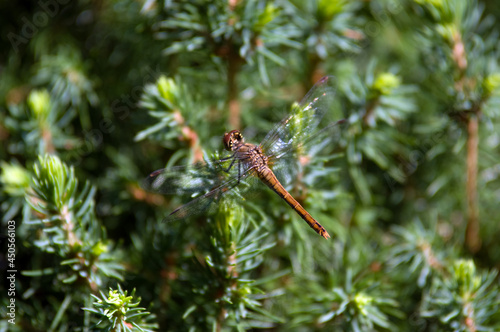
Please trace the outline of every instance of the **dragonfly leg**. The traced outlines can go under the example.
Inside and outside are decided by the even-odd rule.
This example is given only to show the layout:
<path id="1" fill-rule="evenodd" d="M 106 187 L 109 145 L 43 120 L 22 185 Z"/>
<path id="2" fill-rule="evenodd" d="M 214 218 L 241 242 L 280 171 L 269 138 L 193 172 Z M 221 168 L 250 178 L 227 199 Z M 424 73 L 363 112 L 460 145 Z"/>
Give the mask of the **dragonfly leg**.
<path id="1" fill-rule="evenodd" d="M 233 156 L 228 158 L 228 159 L 231 158 L 233 159 L 231 163 L 228 168 L 224 170 L 224 172 L 229 173 L 229 172 L 234 165 L 234 164 L 236 160 L 236 158 L 234 158 L 234 154 Z"/>
<path id="2" fill-rule="evenodd" d="M 237 185 L 239 185 L 241 181 L 242 178 L 248 174 L 247 172 L 243 173 L 242 170 L 242 161 L 240 160 L 238 160 L 238 178 Z M 255 166 L 251 166 L 247 171 L 251 171 L 256 169 L 256 167 Z"/>
<path id="3" fill-rule="evenodd" d="M 233 158 L 234 158 L 235 154 L 233 153 L 231 156 L 219 159 L 218 161 L 221 162 L 229 160 Z"/>
<path id="4" fill-rule="evenodd" d="M 241 170 L 241 165 L 242 163 L 240 159 L 238 162 L 238 186 L 240 182 L 242 177 Z"/>
<path id="5" fill-rule="evenodd" d="M 227 169 L 223 171 L 225 171 L 227 173 L 229 172 L 234 165 L 234 164 L 237 158 L 239 163 L 240 159 L 237 156 L 238 152 L 242 146 L 244 146 L 245 145 L 241 144 L 240 145 L 235 148 L 234 147 L 233 153 L 231 156 L 223 159 L 221 159 L 225 161 L 228 160 L 232 158 L 233 159 L 231 163 Z"/>
<path id="6" fill-rule="evenodd" d="M 238 160 L 238 180 L 237 185 L 239 185 L 242 177 L 242 173 L 241 168 L 242 163 L 241 160 Z"/>

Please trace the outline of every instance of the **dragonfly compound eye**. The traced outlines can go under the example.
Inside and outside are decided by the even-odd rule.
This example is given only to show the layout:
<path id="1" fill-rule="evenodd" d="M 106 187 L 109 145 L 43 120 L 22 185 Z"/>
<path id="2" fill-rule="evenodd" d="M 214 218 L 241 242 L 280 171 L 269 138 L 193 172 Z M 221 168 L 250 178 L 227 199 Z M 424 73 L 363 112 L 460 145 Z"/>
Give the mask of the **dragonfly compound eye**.
<path id="1" fill-rule="evenodd" d="M 243 137 L 239 131 L 237 130 L 233 130 L 228 133 L 225 133 L 224 137 L 223 138 L 223 142 L 225 149 L 231 151 L 235 144 L 243 143 Z"/>

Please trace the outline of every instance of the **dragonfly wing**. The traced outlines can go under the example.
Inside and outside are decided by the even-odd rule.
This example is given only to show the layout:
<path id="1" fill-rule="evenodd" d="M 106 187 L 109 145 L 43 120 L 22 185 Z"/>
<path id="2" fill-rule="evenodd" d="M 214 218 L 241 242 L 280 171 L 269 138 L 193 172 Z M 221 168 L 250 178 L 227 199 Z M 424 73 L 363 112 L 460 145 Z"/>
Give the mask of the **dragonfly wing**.
<path id="1" fill-rule="evenodd" d="M 212 188 L 220 186 L 227 174 L 224 174 L 224 167 L 227 160 L 219 160 L 217 161 L 210 161 L 206 163 L 200 163 L 188 166 L 181 166 L 158 170 L 152 173 L 143 181 L 142 186 L 145 190 L 162 194 L 177 195 L 194 195 L 206 192 Z"/>
<path id="2" fill-rule="evenodd" d="M 307 139 L 301 145 L 291 145 L 284 149 L 280 150 L 280 155 L 270 159 L 273 171 L 283 185 L 287 185 L 296 180 L 297 175 L 303 172 L 302 167 L 308 164 L 311 159 L 329 159 L 334 151 L 339 148 L 341 139 L 341 133 L 345 128 L 346 120 L 342 119 L 323 128 Z M 297 153 L 300 150 L 301 154 Z"/>
<path id="3" fill-rule="evenodd" d="M 281 182 L 285 185 L 291 182 L 299 172 L 302 164 L 304 164 L 304 158 L 312 158 L 316 149 L 322 147 L 325 141 L 334 137 L 332 130 L 335 131 L 336 124 L 331 124 L 318 129 L 319 125 L 325 114 L 329 110 L 333 103 L 336 89 L 335 86 L 335 78 L 327 76 L 319 80 L 298 105 L 294 107 L 291 113 L 269 132 L 261 144 L 264 151 L 269 157 L 276 175 Z"/>
<path id="4" fill-rule="evenodd" d="M 266 154 L 279 158 L 285 153 L 297 153 L 301 154 L 300 150 L 302 145 L 315 131 L 324 115 L 331 106 L 334 99 L 335 91 L 335 79 L 330 76 L 326 76 L 319 80 L 296 107 L 292 110 L 291 114 L 284 119 L 269 132 L 261 144 Z"/>
<path id="5" fill-rule="evenodd" d="M 224 196 L 232 195 L 232 189 L 245 179 L 251 170 L 249 169 L 242 170 L 237 162 L 229 171 L 228 169 L 233 160 L 232 158 L 209 162 L 206 164 L 197 164 L 185 167 L 175 167 L 167 169 L 161 169 L 152 173 L 143 181 L 143 188 L 149 191 L 165 194 L 183 195 L 187 195 L 191 198 L 198 196 L 175 210 L 170 215 L 165 218 L 166 221 L 171 221 L 183 219 L 189 216 L 194 216 L 199 215 L 205 212 L 209 212 L 218 205 L 214 203 L 218 201 Z"/>
<path id="6" fill-rule="evenodd" d="M 214 209 L 219 205 L 215 204 L 227 193 L 239 184 L 239 177 L 233 177 L 221 185 L 211 190 L 205 194 L 192 200 L 176 209 L 169 215 L 165 219 L 166 222 L 181 220 L 186 218 L 190 216 L 196 216 L 200 215 L 204 213 L 209 213 L 214 212 Z"/>

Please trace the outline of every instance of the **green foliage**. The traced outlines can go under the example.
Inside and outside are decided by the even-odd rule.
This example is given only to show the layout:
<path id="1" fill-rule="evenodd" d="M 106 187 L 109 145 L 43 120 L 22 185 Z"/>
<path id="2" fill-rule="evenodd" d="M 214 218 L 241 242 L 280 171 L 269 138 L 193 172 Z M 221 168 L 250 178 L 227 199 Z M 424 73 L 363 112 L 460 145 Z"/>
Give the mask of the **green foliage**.
<path id="1" fill-rule="evenodd" d="M 74 175 L 74 170 L 61 162 L 58 157 L 40 157 L 39 164 L 35 164 L 32 188 L 33 193 L 28 193 L 26 198 L 31 207 L 38 215 L 38 219 L 27 223 L 39 227 L 44 234 L 37 241 L 37 245 L 43 250 L 68 259 L 61 261 L 61 265 L 68 265 L 75 271 L 63 282 L 73 282 L 79 277 L 85 278 L 91 284 L 101 284 L 100 280 L 103 276 L 121 279 L 120 270 L 124 269 L 121 265 L 113 262 L 113 256 L 109 255 L 109 244 L 103 231 L 98 224 L 93 209 L 94 205 L 93 198 L 95 190 L 87 184 L 78 193 L 77 188 L 78 182 Z"/>
<path id="2" fill-rule="evenodd" d="M 345 283 L 340 286 L 335 287 L 319 296 L 314 296 L 311 300 L 312 304 L 308 307 L 300 308 L 293 321 L 294 325 L 299 325 L 312 321 L 321 326 L 325 324 L 335 324 L 341 330 L 363 331 L 383 328 L 386 329 L 396 329 L 396 326 L 391 322 L 390 317 L 395 318 L 403 318 L 403 313 L 398 310 L 398 303 L 393 298 L 394 292 L 387 288 L 387 286 L 377 282 L 373 275 L 361 274 L 355 277 L 352 270 L 347 269 L 343 278 Z"/>
<path id="3" fill-rule="evenodd" d="M 160 76 L 155 84 L 150 84 L 146 86 L 140 105 L 145 109 L 149 109 L 149 115 L 157 120 L 156 124 L 143 130 L 136 134 L 135 140 L 140 141 L 147 138 L 154 140 L 167 147 L 172 148 L 179 139 L 189 142 L 193 153 L 200 147 L 196 133 L 189 129 L 189 126 L 201 122 L 206 115 L 206 107 L 201 106 L 198 102 L 194 101 L 189 89 L 184 85 L 164 76 Z"/>
<path id="4" fill-rule="evenodd" d="M 473 262 L 469 260 L 457 260 L 451 268 L 450 277 L 445 279 L 439 278 L 434 279 L 430 288 L 424 297 L 422 305 L 422 317 L 437 318 L 443 324 L 443 328 L 458 331 L 483 330 L 494 330 L 498 327 L 499 309 L 500 305 L 499 296 L 499 287 L 496 281 L 498 271 L 490 272 L 478 273 Z"/>
<path id="5" fill-rule="evenodd" d="M 498 271 L 500 256 L 498 205 L 500 194 L 500 82 L 499 11 L 495 1 L 417 0 L 329 1 L 325 0 L 241 1 L 123 1 L 5 2 L 1 8 L 0 103 L 0 208 L 6 241 L 1 253 L 12 253 L 10 238 L 15 238 L 15 258 L 3 254 L 1 262 L 14 271 L 15 281 L 2 289 L 0 330 L 19 331 L 239 331 L 263 329 L 281 331 L 500 331 L 500 293 Z M 214 179 L 212 169 L 231 166 L 231 159 L 217 165 L 214 160 L 231 156 L 220 143 L 224 132 L 240 129 L 248 142 L 259 143 L 282 118 L 297 110 L 297 103 L 317 80 L 332 74 L 331 84 L 313 92 L 323 118 L 296 117 L 286 123 L 295 140 L 293 150 L 298 157 L 274 168 L 288 191 L 333 235 L 329 241 L 318 236 L 278 195 L 252 177 L 235 180 L 230 194 L 221 186 L 210 209 L 194 208 L 198 214 L 181 220 L 165 220 L 170 213 L 206 189 L 201 180 L 217 185 L 237 173 L 237 167 Z M 141 184 L 150 173 L 165 166 L 171 171 L 165 196 L 145 191 Z M 8 316 L 11 299 L 15 299 L 15 317 Z M 313 136 L 301 134 L 320 122 Z M 198 162 L 214 166 L 202 174 Z"/>
<path id="6" fill-rule="evenodd" d="M 82 308 L 97 315 L 101 319 L 94 325 L 101 329 L 107 331 L 141 331 L 148 332 L 158 328 L 157 324 L 153 323 L 148 323 L 145 321 L 154 319 L 154 315 L 152 315 L 143 308 L 139 307 L 140 299 L 136 302 L 133 302 L 135 294 L 135 290 L 133 290 L 131 295 L 127 297 L 127 291 L 123 291 L 118 284 L 118 290 L 114 290 L 110 289 L 108 297 L 101 292 L 101 298 L 92 294 L 92 297 L 96 300 L 93 304 L 96 309 L 90 308 Z"/>
<path id="7" fill-rule="evenodd" d="M 29 172 L 22 167 L 18 165 L 12 165 L 5 162 L 1 163 L 2 173 L 0 179 L 1 183 L 4 185 L 3 190 L 9 195 L 13 197 L 24 197 L 25 191 L 30 185 L 30 176 Z"/>

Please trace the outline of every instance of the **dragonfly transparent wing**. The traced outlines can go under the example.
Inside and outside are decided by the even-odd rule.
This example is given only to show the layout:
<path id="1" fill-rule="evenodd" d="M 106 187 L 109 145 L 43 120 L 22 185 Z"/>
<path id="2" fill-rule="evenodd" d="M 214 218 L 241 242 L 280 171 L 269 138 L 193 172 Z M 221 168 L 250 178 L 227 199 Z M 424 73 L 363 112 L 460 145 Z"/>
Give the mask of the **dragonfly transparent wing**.
<path id="1" fill-rule="evenodd" d="M 202 163 L 186 166 L 181 166 L 157 170 L 149 175 L 143 182 L 142 186 L 145 190 L 158 193 L 172 195 L 194 195 L 202 193 L 219 186 L 224 179 L 224 161 L 213 161 L 206 163 Z"/>
<path id="2" fill-rule="evenodd" d="M 225 194 L 230 192 L 235 187 L 239 184 L 241 180 L 239 176 L 236 176 L 226 181 L 219 186 L 181 206 L 168 215 L 164 220 L 168 222 L 178 220 L 182 220 L 190 216 L 197 216 L 206 213 L 211 213 L 217 207 L 217 203 Z"/>
<path id="3" fill-rule="evenodd" d="M 228 159 L 208 162 L 207 164 L 198 164 L 157 170 L 149 175 L 144 181 L 142 185 L 144 189 L 149 191 L 163 194 L 184 195 L 189 196 L 192 200 L 173 211 L 165 220 L 170 221 L 178 220 L 208 212 L 216 206 L 215 202 L 219 201 L 224 195 L 230 195 L 232 189 L 242 182 L 248 174 L 249 170 L 237 169 L 242 163 L 235 162 L 232 167 L 228 170 L 234 158 Z"/>
<path id="4" fill-rule="evenodd" d="M 334 99 L 335 91 L 335 79 L 330 76 L 325 76 L 317 82 L 302 100 L 292 111 L 290 115 L 285 118 L 267 134 L 261 145 L 266 153 L 278 158 L 284 153 L 300 149 L 301 144 L 306 141 L 315 131 L 326 112 L 331 106 Z"/>
<path id="5" fill-rule="evenodd" d="M 308 158 L 312 157 L 311 153 L 330 139 L 336 136 L 337 129 L 335 124 L 330 124 L 318 129 L 318 127 L 325 114 L 330 108 L 334 100 L 335 92 L 335 79 L 330 76 L 325 76 L 316 83 L 302 100 L 292 111 L 290 115 L 285 118 L 270 131 L 262 142 L 261 145 L 265 154 L 269 156 L 278 177 L 286 183 L 289 183 L 297 172 L 298 164 L 302 158 Z"/>

